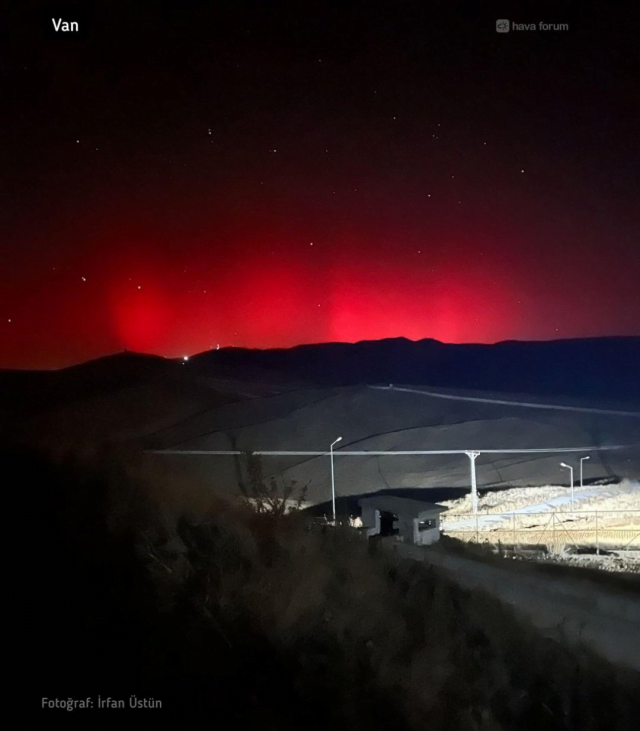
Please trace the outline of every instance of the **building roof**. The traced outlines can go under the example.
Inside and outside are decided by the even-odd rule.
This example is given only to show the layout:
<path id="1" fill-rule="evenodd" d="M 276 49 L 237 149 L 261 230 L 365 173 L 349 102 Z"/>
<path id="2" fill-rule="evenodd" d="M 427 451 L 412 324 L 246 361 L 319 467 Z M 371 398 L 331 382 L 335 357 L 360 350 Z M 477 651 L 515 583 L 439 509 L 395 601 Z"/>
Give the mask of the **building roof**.
<path id="1" fill-rule="evenodd" d="M 425 501 L 388 495 L 373 495 L 358 499 L 358 504 L 361 508 L 366 507 L 412 518 L 419 518 L 424 515 L 444 512 L 448 509 L 436 504 Z"/>

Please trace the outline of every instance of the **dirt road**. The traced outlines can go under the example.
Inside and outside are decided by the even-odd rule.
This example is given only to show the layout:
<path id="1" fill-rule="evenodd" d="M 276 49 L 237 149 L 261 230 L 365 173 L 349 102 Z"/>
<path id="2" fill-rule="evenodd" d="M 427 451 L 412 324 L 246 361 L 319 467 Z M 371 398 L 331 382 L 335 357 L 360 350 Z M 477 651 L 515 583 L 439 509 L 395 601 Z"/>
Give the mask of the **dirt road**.
<path id="1" fill-rule="evenodd" d="M 400 556 L 430 563 L 443 569 L 464 588 L 483 588 L 512 607 L 516 612 L 526 614 L 545 635 L 559 639 L 563 636 L 570 643 L 581 642 L 612 662 L 640 671 L 640 597 L 608 591 L 579 580 L 559 580 L 555 578 L 519 574 L 475 561 L 422 548 L 418 546 L 394 542 L 387 545 Z"/>
<path id="2" fill-rule="evenodd" d="M 462 395 L 434 392 L 427 389 L 396 386 L 382 386 L 371 385 L 367 387 L 372 389 L 416 394 L 433 398 L 489 404 L 495 404 L 536 409 L 566 411 L 640 418 L 640 412 L 636 412 L 588 407 L 583 407 L 525 401 L 521 401 Z"/>

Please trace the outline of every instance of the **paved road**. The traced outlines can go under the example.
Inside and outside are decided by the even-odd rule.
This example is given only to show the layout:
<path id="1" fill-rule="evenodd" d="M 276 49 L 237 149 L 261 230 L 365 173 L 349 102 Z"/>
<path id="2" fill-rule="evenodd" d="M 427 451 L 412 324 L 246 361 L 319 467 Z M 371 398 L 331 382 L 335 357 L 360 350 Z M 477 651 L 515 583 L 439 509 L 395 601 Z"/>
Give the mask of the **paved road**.
<path id="1" fill-rule="evenodd" d="M 421 561 L 426 561 L 441 568 L 465 588 L 482 588 L 514 608 L 516 612 L 528 616 L 545 635 L 558 639 L 563 637 L 570 643 L 583 642 L 611 662 L 640 671 L 640 597 L 611 592 L 576 580 L 559 580 L 554 578 L 517 573 L 468 559 L 441 553 L 413 545 L 394 542 L 386 545 L 395 549 L 399 555 Z"/>
<path id="2" fill-rule="evenodd" d="M 396 386 L 376 386 L 370 385 L 368 388 L 379 390 L 393 391 L 419 394 L 425 396 L 449 400 L 513 406 L 547 410 L 554 410 L 623 416 L 640 418 L 640 412 L 635 412 L 584 407 L 580 407 L 552 404 L 542 404 L 538 403 L 509 400 L 495 399 L 484 397 L 458 396 L 458 395 L 446 394 L 420 389 Z"/>

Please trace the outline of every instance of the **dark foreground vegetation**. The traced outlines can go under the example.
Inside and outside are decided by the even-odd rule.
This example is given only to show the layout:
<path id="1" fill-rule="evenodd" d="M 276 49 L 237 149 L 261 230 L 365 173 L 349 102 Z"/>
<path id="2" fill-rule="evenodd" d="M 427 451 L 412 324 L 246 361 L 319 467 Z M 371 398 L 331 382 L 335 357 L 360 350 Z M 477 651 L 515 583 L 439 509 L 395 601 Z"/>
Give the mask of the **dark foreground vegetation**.
<path id="1" fill-rule="evenodd" d="M 110 458 L 55 463 L 28 450 L 4 454 L 8 491 L 18 499 L 22 553 L 28 554 L 29 568 L 15 591 L 26 599 L 23 646 L 28 668 L 24 684 L 39 709 L 42 698 L 154 698 L 162 701 L 162 710 L 133 711 L 153 723 L 156 714 L 172 714 L 189 724 L 202 717 L 212 727 L 252 729 L 405 729 L 454 730 L 636 729 L 638 676 L 616 669 L 585 651 L 576 653 L 538 635 L 490 597 L 461 590 L 434 571 L 414 562 L 391 562 L 349 531 L 309 529 L 299 516 L 271 518 L 194 492 L 174 478 L 148 475 L 142 468 L 120 467 Z M 91 720 L 100 712 L 116 722 L 125 711 L 74 711 Z"/>

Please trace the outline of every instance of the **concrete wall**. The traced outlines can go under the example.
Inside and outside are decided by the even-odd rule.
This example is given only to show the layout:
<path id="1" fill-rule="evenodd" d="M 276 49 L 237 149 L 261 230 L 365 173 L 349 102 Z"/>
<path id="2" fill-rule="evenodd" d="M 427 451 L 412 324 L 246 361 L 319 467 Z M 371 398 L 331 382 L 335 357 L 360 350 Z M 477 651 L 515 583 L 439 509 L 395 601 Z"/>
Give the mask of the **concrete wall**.
<path id="1" fill-rule="evenodd" d="M 427 530 L 417 531 L 417 538 L 415 542 L 419 545 L 430 545 L 435 542 L 439 540 L 440 536 L 440 530 L 438 526 Z"/>
<path id="2" fill-rule="evenodd" d="M 361 519 L 363 524 L 366 528 L 366 535 L 369 536 L 380 534 L 380 511 L 367 507 L 363 507 Z"/>
<path id="3" fill-rule="evenodd" d="M 420 531 L 418 528 L 419 521 L 416 521 L 416 538 L 415 543 L 419 545 L 430 545 L 440 539 L 440 517 L 438 513 L 427 518 L 434 521 L 434 527 Z"/>
<path id="4" fill-rule="evenodd" d="M 404 543 L 410 543 L 420 545 L 429 545 L 440 539 L 440 526 L 439 515 L 435 514 L 430 518 L 435 521 L 434 527 L 423 531 L 419 530 L 419 519 L 415 518 L 405 518 L 401 514 L 395 524 L 398 529 L 399 537 Z M 363 507 L 361 516 L 362 524 L 366 530 L 366 535 L 369 537 L 380 533 L 380 511 L 370 507 Z"/>

